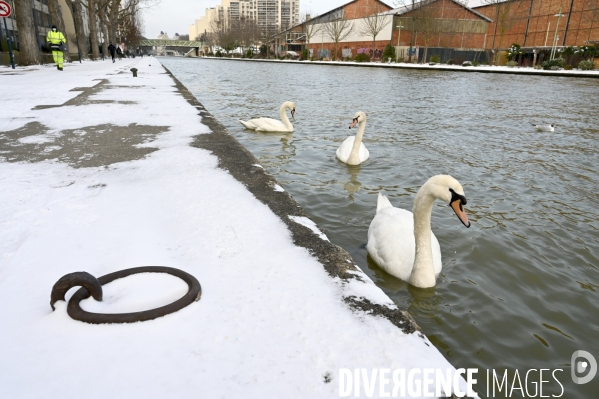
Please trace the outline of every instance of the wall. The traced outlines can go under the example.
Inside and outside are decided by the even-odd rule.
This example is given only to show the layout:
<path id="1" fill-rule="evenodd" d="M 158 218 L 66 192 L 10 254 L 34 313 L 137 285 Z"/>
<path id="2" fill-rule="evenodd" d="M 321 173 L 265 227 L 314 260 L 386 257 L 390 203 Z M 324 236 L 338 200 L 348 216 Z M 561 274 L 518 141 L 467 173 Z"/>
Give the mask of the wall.
<path id="1" fill-rule="evenodd" d="M 393 25 L 394 27 L 392 42 L 397 45 L 399 30 L 396 26 L 402 26 L 400 42 L 401 45 L 411 45 L 422 47 L 441 47 L 471 49 L 479 49 L 484 48 L 487 39 L 489 22 L 470 10 L 461 6 L 450 0 L 439 0 L 419 10 L 411 11 L 395 18 Z M 414 30 L 414 37 L 411 36 Z"/>
<path id="2" fill-rule="evenodd" d="M 340 41 L 338 47 L 340 49 L 351 49 L 354 57 L 357 53 L 357 49 L 362 48 L 372 48 L 373 39 L 371 35 L 365 34 L 361 32 L 364 22 L 364 18 L 350 20 L 353 24 L 354 28 L 353 32 L 346 38 Z M 317 49 L 316 51 L 326 48 L 333 52 L 334 46 L 334 42 L 328 37 L 324 28 L 324 24 L 317 24 L 318 31 L 311 40 L 311 44 L 307 48 Z M 391 43 L 391 38 L 393 27 L 393 15 L 387 15 L 381 17 L 387 24 L 376 37 L 375 48 L 382 50 L 387 44 Z"/>
<path id="3" fill-rule="evenodd" d="M 499 18 L 497 18 L 497 8 L 494 4 L 476 8 L 477 11 L 497 21 L 492 23 L 489 27 L 487 48 L 508 48 L 513 42 L 525 47 L 551 47 L 556 33 L 556 26 L 558 19 L 555 15 L 561 10 L 564 17 L 559 18 L 559 25 L 557 32 L 558 39 L 557 46 L 578 46 L 585 45 L 588 40 L 599 40 L 599 10 L 593 12 L 589 7 L 594 1 L 584 0 L 514 0 L 501 4 Z M 568 17 L 570 17 L 566 38 L 564 39 Z M 501 36 L 502 26 L 505 30 Z M 593 6 L 597 7 L 597 1 Z M 505 17 L 501 18 L 504 12 Z"/>

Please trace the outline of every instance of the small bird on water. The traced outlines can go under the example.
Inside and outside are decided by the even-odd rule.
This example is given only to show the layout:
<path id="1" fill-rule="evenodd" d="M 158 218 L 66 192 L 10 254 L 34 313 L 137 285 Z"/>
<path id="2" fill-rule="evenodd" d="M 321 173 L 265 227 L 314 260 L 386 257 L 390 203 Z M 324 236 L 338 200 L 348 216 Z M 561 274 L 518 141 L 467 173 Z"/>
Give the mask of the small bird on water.
<path id="1" fill-rule="evenodd" d="M 552 123 L 553 124 L 533 124 L 535 123 L 531 124 L 534 126 L 537 131 L 543 131 L 550 132 L 554 132 L 556 125 Z"/>

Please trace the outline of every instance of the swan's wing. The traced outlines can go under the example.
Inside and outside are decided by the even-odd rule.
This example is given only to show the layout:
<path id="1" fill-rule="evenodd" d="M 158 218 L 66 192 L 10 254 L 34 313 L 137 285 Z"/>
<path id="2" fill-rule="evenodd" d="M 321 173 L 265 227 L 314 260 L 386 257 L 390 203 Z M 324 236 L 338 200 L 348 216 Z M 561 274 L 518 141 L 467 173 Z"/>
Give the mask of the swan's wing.
<path id="1" fill-rule="evenodd" d="M 256 128 L 256 127 L 252 122 L 252 120 L 246 122 L 246 121 L 239 120 L 239 121 L 246 129 L 255 130 Z"/>
<path id="2" fill-rule="evenodd" d="M 283 122 L 274 119 L 268 118 L 260 118 L 258 123 L 259 127 L 255 130 L 259 131 L 280 132 L 285 132 L 290 131 Z"/>
<path id="3" fill-rule="evenodd" d="M 355 138 L 355 136 L 348 136 L 343 142 L 340 147 L 336 150 L 336 154 L 337 158 L 343 162 L 345 162 L 349 159 Z"/>
<path id="4" fill-rule="evenodd" d="M 359 158 L 361 163 L 366 161 L 369 157 L 369 152 L 362 142 L 359 149 Z"/>
<path id="5" fill-rule="evenodd" d="M 368 232 L 368 236 L 367 251 L 375 262 L 385 271 L 405 281 L 410 277 L 415 257 L 415 242 L 413 230 L 413 217 L 411 212 L 399 208 L 387 207 L 376 214 L 370 225 Z"/>
<path id="6" fill-rule="evenodd" d="M 382 209 L 389 207 L 393 207 L 387 197 L 379 192 L 378 194 L 377 203 L 377 212 L 381 210 Z"/>
<path id="7" fill-rule="evenodd" d="M 437 277 L 440 273 L 442 269 L 442 265 L 441 252 L 440 245 L 435 235 L 431 231 L 431 243 L 433 263 L 435 275 Z"/>

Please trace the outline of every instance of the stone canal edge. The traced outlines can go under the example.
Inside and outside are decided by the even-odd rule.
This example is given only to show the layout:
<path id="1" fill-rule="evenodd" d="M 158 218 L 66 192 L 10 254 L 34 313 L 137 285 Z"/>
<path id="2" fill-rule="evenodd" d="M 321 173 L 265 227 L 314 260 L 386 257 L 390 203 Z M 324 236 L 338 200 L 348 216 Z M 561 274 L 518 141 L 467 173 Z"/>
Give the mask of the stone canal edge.
<path id="1" fill-rule="evenodd" d="M 330 277 L 346 282 L 352 279 L 361 279 L 362 272 L 357 268 L 351 255 L 343 249 L 327 240 L 323 240 L 307 227 L 292 221 L 288 216 L 297 216 L 309 218 L 303 209 L 287 191 L 274 191 L 275 185 L 280 185 L 275 178 L 261 167 L 258 160 L 228 132 L 224 125 L 217 120 L 173 74 L 163 65 L 175 83 L 177 91 L 194 107 L 198 110 L 204 124 L 210 129 L 211 133 L 195 135 L 190 146 L 211 151 L 218 159 L 218 167 L 228 172 L 241 183 L 260 201 L 270 208 L 290 230 L 294 245 L 304 248 L 322 264 Z M 393 309 L 384 305 L 373 303 L 367 299 L 352 296 L 342 298 L 352 310 L 375 317 L 384 317 L 408 335 L 417 331 L 422 336 L 422 330 L 408 312 L 397 308 Z"/>

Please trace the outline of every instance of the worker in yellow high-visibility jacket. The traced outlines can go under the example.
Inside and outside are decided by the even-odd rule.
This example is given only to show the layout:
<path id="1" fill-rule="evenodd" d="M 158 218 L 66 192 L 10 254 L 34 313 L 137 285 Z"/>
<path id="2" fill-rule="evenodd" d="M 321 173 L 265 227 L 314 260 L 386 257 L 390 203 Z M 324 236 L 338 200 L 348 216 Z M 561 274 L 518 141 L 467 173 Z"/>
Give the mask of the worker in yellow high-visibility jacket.
<path id="1" fill-rule="evenodd" d="M 56 26 L 52 25 L 52 30 L 48 32 L 47 36 L 47 40 L 48 44 L 52 51 L 54 61 L 57 66 L 57 69 L 61 71 L 63 70 L 63 56 L 62 45 L 67 42 L 63 34 L 63 33 L 58 31 Z"/>

